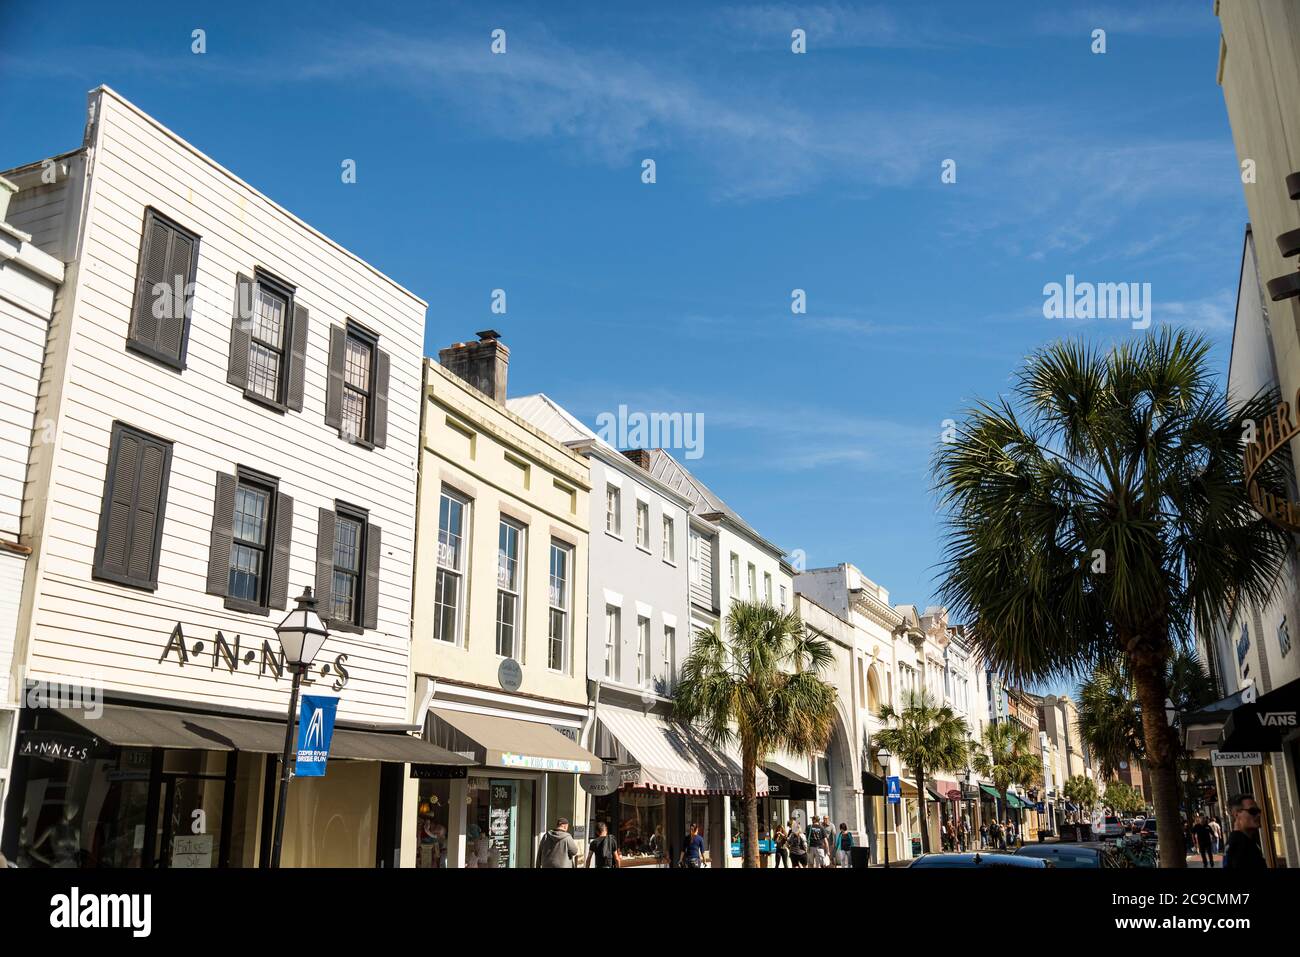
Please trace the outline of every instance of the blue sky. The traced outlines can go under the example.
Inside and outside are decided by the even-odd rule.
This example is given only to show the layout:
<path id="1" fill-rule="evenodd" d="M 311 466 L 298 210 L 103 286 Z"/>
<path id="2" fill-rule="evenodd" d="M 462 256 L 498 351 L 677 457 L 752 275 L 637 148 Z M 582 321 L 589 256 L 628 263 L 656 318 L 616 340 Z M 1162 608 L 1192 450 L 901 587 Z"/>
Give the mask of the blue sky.
<path id="1" fill-rule="evenodd" d="M 944 426 L 975 398 L 997 396 L 1026 353 L 1064 333 L 1105 341 L 1134 334 L 1127 322 L 1043 319 L 1045 282 L 1151 282 L 1155 320 L 1191 325 L 1215 339 L 1218 366 L 1225 367 L 1246 209 L 1216 70 L 1218 30 L 1209 0 L 1100 4 L 1064 2 L 821 4 L 397 4 L 311 3 L 309 16 L 231 0 L 196 12 L 140 2 L 130 14 L 100 4 L 62 3 L 47 16 L 11 17 L 0 37 L 0 169 L 79 146 L 86 90 L 105 82 L 258 188 L 429 301 L 426 352 L 493 326 L 512 348 L 510 393 L 546 392 L 588 422 L 618 408 L 703 414 L 704 456 L 687 464 L 764 534 L 814 567 L 850 560 L 902 602 L 930 603 L 942 550 L 927 462 Z M 806 290 L 807 314 L 791 314 L 792 289 Z M 792 29 L 806 30 L 808 53 L 791 53 Z M 490 295 L 504 288 L 508 313 L 492 315 Z M 490 32 L 506 30 L 506 53 L 492 55 Z M 207 53 L 191 53 L 192 30 L 206 30 Z M 655 160 L 657 183 L 641 183 L 643 159 Z M 1106 29 L 1106 53 L 1090 52 L 1095 28 Z M 357 183 L 341 182 L 343 160 L 356 160 Z M 957 182 L 941 183 L 943 160 L 956 160 Z"/>

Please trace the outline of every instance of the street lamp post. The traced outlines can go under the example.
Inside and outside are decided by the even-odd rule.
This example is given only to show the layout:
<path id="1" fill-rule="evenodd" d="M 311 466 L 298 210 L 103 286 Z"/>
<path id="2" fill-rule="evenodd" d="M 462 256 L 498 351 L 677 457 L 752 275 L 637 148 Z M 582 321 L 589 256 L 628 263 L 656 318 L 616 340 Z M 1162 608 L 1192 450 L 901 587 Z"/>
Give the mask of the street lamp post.
<path id="1" fill-rule="evenodd" d="M 971 843 L 973 843 L 980 832 L 981 824 L 981 813 L 980 802 L 974 768 L 968 766 L 966 773 L 966 781 L 971 797 L 974 815 L 973 828 L 971 834 Z"/>
<path id="2" fill-rule="evenodd" d="M 889 843 L 890 819 L 892 815 L 892 807 L 889 801 L 888 782 L 891 753 L 887 748 L 878 748 L 877 759 L 882 769 L 882 776 L 884 787 L 884 834 L 883 838 L 884 852 L 884 866 L 887 870 L 890 866 L 889 855 Z"/>
<path id="3" fill-rule="evenodd" d="M 316 611 L 316 600 L 310 587 L 306 587 L 303 594 L 296 601 L 296 606 L 275 629 L 283 650 L 286 663 L 292 674 L 291 696 L 286 724 L 285 742 L 281 759 L 281 774 L 270 863 L 270 868 L 279 868 L 289 781 L 292 775 L 291 760 L 299 694 L 302 678 L 316 657 L 328 636 L 328 631 Z"/>

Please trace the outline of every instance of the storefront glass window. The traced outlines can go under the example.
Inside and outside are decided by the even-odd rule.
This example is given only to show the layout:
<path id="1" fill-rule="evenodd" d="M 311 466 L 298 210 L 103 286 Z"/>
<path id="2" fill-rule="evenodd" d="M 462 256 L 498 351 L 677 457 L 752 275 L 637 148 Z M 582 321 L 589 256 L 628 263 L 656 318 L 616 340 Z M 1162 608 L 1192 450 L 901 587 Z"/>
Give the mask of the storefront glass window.
<path id="1" fill-rule="evenodd" d="M 471 778 L 466 853 L 466 867 L 504 868 L 532 866 L 533 836 L 533 780 Z"/>
<path id="2" fill-rule="evenodd" d="M 417 852 L 416 867 L 421 868 L 442 868 L 447 866 L 451 782 L 447 780 L 422 780 L 419 785 L 417 809 Z"/>

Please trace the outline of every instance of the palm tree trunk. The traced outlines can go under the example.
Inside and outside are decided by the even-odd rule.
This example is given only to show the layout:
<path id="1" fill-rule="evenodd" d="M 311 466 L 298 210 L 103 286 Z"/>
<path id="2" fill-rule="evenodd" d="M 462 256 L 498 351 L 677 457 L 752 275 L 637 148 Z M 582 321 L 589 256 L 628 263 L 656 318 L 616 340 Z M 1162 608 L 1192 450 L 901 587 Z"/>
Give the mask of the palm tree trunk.
<path id="1" fill-rule="evenodd" d="M 751 742 L 743 745 L 742 761 L 743 765 L 742 807 L 744 818 L 743 868 L 759 868 L 758 827 L 756 783 L 757 757 L 755 748 Z"/>
<path id="2" fill-rule="evenodd" d="M 1152 786 L 1152 800 L 1157 821 L 1161 866 L 1168 868 L 1184 868 L 1186 863 L 1178 790 L 1177 759 L 1179 747 L 1174 730 L 1168 722 L 1165 711 L 1167 691 L 1162 658 L 1155 654 L 1134 654 L 1130 651 L 1132 668 L 1141 710 L 1145 745 L 1145 758 Z"/>
<path id="3" fill-rule="evenodd" d="M 916 770 L 916 785 L 918 793 L 918 817 L 921 835 L 923 853 L 930 853 L 930 844 L 928 834 L 928 823 L 924 784 L 924 769 L 918 766 Z"/>

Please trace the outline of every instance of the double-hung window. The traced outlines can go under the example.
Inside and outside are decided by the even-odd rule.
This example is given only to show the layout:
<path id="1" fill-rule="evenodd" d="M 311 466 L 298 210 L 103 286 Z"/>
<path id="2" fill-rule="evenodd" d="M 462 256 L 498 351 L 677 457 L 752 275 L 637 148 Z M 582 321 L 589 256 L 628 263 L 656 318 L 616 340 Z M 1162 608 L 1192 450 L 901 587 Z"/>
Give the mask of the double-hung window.
<path id="1" fill-rule="evenodd" d="M 643 688 L 647 683 L 649 678 L 650 628 L 650 619 L 643 616 L 638 616 L 637 625 L 637 666 L 636 685 Z"/>
<path id="2" fill-rule="evenodd" d="M 209 559 L 207 592 L 225 597 L 225 607 L 235 610 L 265 614 L 271 609 L 284 609 L 287 603 L 289 560 L 293 518 L 293 499 L 280 491 L 277 479 L 240 466 L 234 473 L 218 473 Z"/>
<path id="3" fill-rule="evenodd" d="M 675 627 L 665 626 L 664 631 L 664 640 L 661 670 L 661 693 L 666 695 L 671 693 L 672 689 L 673 669 L 673 658 L 675 651 Z"/>
<path id="4" fill-rule="evenodd" d="M 740 598 L 740 562 L 737 553 L 730 553 L 730 587 L 732 597 Z"/>
<path id="5" fill-rule="evenodd" d="M 757 600 L 756 571 L 754 564 L 747 564 L 747 577 L 748 593 L 747 597 L 751 601 Z"/>
<path id="6" fill-rule="evenodd" d="M 613 486 L 606 486 L 606 531 L 611 534 L 617 536 L 621 534 L 621 490 Z"/>
<path id="7" fill-rule="evenodd" d="M 605 611 L 604 675 L 607 680 L 618 681 L 618 658 L 620 638 L 620 626 L 621 612 L 619 608 L 608 604 Z"/>
<path id="8" fill-rule="evenodd" d="M 765 572 L 763 577 L 764 579 L 764 601 L 770 606 L 773 600 L 773 587 L 772 578 L 770 573 Z"/>
<path id="9" fill-rule="evenodd" d="M 676 562 L 675 547 L 675 529 L 674 520 L 670 517 L 665 515 L 662 520 L 662 557 L 665 562 L 672 563 Z"/>
<path id="10" fill-rule="evenodd" d="M 555 671 L 567 671 L 569 666 L 569 646 L 571 589 L 573 550 L 571 546 L 552 540 L 550 548 L 549 579 L 548 666 Z"/>
<path id="11" fill-rule="evenodd" d="M 341 437 L 353 444 L 378 448 L 386 447 L 388 394 L 390 369 L 389 355 L 378 348 L 378 336 L 350 319 L 345 325 L 331 327 L 331 343 L 326 401 L 326 423 L 338 429 Z"/>
<path id="12" fill-rule="evenodd" d="M 648 503 L 638 500 L 636 504 L 636 545 L 640 548 L 648 551 L 650 547 L 650 512 Z"/>
<path id="13" fill-rule="evenodd" d="M 316 594 L 319 612 L 333 630 L 357 633 L 378 627 L 378 595 L 381 547 L 381 529 L 369 521 L 369 513 L 364 509 L 336 501 L 334 509 L 322 508 L 318 510 L 316 569 Z"/>
<path id="14" fill-rule="evenodd" d="M 702 580 L 702 558 L 701 554 L 702 538 L 691 532 L 689 542 L 689 565 L 690 581 L 694 584 L 700 584 Z"/>
<path id="15" fill-rule="evenodd" d="M 515 522 L 502 518 L 499 527 L 497 583 L 496 652 L 499 656 L 510 658 L 517 657 L 521 651 L 519 638 L 521 627 L 521 597 L 523 575 L 524 529 Z"/>
<path id="16" fill-rule="evenodd" d="M 444 488 L 440 497 L 437 551 L 437 568 L 435 584 L 435 610 L 434 639 L 454 644 L 460 643 L 464 610 L 466 553 L 469 522 L 469 501 Z"/>

